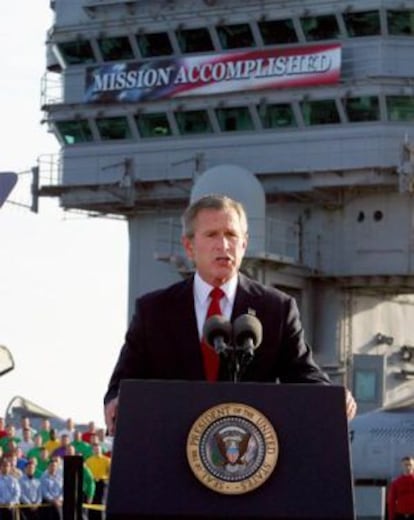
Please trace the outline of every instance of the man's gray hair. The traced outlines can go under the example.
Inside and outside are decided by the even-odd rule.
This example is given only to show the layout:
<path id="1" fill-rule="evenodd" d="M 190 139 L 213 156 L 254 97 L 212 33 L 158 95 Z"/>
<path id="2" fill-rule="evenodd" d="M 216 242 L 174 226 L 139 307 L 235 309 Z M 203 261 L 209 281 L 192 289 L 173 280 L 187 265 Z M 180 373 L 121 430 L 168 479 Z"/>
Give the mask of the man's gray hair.
<path id="1" fill-rule="evenodd" d="M 187 207 L 182 216 L 182 229 L 183 235 L 191 239 L 194 235 L 194 222 L 199 212 L 204 209 L 223 210 L 234 210 L 238 215 L 244 235 L 247 234 L 248 230 L 247 216 L 243 205 L 239 202 L 227 196 L 219 194 L 209 194 L 198 199 Z"/>

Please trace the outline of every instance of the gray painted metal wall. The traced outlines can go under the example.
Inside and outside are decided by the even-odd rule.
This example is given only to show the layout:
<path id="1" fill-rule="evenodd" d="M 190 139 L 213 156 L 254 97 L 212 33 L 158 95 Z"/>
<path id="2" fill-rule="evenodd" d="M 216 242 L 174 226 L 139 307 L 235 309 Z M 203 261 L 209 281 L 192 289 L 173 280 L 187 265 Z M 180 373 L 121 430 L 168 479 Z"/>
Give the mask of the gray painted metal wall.
<path id="1" fill-rule="evenodd" d="M 126 115 L 132 126 L 137 107 L 133 104 L 88 104 L 84 102 L 85 65 L 64 68 L 59 75 L 60 93 L 56 93 L 56 73 L 47 73 L 43 103 L 44 116 L 53 131 L 56 122 L 69 118 L 89 119 L 95 141 L 62 148 L 60 162 L 43 194 L 59 195 L 62 206 L 98 213 L 115 213 L 128 219 L 130 240 L 129 307 L 132 314 L 136 295 L 173 283 L 189 272 L 179 244 L 179 215 L 190 199 L 191 190 L 204 171 L 220 164 L 231 164 L 248 169 L 258 178 L 266 194 L 266 211 L 259 228 L 265 229 L 264 248 L 249 249 L 243 269 L 266 284 L 282 287 L 299 299 L 308 340 L 312 343 L 318 359 L 338 383 L 346 383 L 355 390 L 356 368 L 364 369 L 360 355 L 371 354 L 373 365 L 378 355 L 386 373 L 378 373 L 378 387 L 372 400 L 361 404 L 365 410 L 386 402 L 406 395 L 412 381 L 400 372 L 413 366 L 400 363 L 399 349 L 414 336 L 412 322 L 414 229 L 410 159 L 407 164 L 407 179 L 402 179 L 403 143 L 414 139 L 413 122 L 390 122 L 386 116 L 386 95 L 414 96 L 414 38 L 385 35 L 362 38 L 347 38 L 340 18 L 341 35 L 337 40 L 343 47 L 342 77 L 339 85 L 208 96 L 145 103 L 142 109 L 166 111 L 172 121 L 172 112 L 179 109 L 206 108 L 211 114 L 217 106 L 249 105 L 255 125 L 254 130 L 232 134 L 215 131 L 210 135 L 181 137 L 174 126 L 171 138 L 143 140 L 134 129 L 131 139 L 116 143 L 99 142 L 95 120 L 97 116 Z M 49 69 L 56 69 L 56 57 L 51 51 L 56 42 L 82 37 L 91 40 L 94 47 L 99 34 L 114 35 L 145 30 L 174 30 L 179 24 L 212 26 L 222 19 L 235 23 L 261 17 L 292 18 L 299 35 L 298 46 L 306 43 L 299 21 L 299 16 L 342 12 L 346 8 L 365 10 L 380 9 L 383 27 L 386 7 L 395 8 L 395 2 L 369 0 L 354 2 L 305 0 L 301 1 L 255 0 L 218 2 L 210 7 L 201 0 L 123 2 L 119 0 L 55 0 L 56 21 L 48 36 Z M 260 103 L 292 103 L 299 125 L 294 128 L 264 130 L 259 127 L 255 108 Z M 335 99 L 340 117 L 338 125 L 305 126 L 299 106 L 304 100 Z M 365 95 L 379 96 L 380 121 L 356 123 L 348 122 L 343 106 L 344 98 Z M 373 341 L 378 332 L 396 338 L 392 347 Z M 406 8 L 414 9 L 414 1 L 405 1 Z M 253 244 L 260 239 L 252 234 Z"/>

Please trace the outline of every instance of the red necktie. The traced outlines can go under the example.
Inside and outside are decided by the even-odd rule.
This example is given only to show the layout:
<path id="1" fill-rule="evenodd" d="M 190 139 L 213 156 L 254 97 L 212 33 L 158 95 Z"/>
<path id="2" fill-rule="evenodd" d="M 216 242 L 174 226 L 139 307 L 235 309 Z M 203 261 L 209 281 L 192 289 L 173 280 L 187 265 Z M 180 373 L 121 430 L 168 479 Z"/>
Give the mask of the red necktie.
<path id="1" fill-rule="evenodd" d="M 203 338 L 201 345 L 206 379 L 209 381 L 216 381 L 218 377 L 219 363 L 219 357 L 213 348 L 206 343 Z M 221 315 L 220 302 L 224 295 L 224 292 L 220 288 L 214 287 L 210 293 L 211 300 L 207 312 L 206 319 L 214 315 Z"/>

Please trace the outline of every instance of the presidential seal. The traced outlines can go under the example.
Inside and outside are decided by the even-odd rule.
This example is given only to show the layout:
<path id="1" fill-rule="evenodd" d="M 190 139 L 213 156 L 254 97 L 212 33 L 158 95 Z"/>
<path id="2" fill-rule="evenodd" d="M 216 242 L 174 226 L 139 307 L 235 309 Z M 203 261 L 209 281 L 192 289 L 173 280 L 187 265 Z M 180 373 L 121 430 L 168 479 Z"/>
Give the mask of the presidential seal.
<path id="1" fill-rule="evenodd" d="M 270 477 L 277 463 L 279 448 L 277 435 L 272 425 L 266 417 L 257 410 L 244 404 L 236 403 L 223 403 L 207 410 L 195 421 L 190 430 L 187 440 L 187 458 L 192 471 L 200 482 L 212 490 L 224 494 L 242 494 L 253 490 L 260 486 Z"/>

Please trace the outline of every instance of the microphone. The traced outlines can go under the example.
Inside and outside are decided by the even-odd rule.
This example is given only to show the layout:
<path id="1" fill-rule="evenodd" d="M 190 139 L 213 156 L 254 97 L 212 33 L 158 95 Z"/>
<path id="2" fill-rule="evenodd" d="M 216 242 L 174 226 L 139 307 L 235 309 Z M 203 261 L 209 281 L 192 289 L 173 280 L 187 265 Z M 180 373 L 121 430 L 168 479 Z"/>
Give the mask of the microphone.
<path id="1" fill-rule="evenodd" d="M 217 354 L 226 354 L 228 350 L 228 346 L 231 336 L 232 328 L 230 322 L 224 317 L 220 315 L 213 315 L 206 320 L 203 329 L 203 336 L 208 345 L 215 349 Z"/>
<path id="2" fill-rule="evenodd" d="M 253 358 L 255 349 L 259 347 L 262 341 L 262 324 L 254 315 L 248 314 L 238 316 L 233 324 L 233 338 L 237 349 L 242 351 L 242 353 L 248 357 L 249 361 Z"/>

